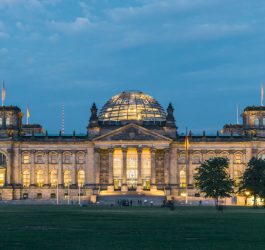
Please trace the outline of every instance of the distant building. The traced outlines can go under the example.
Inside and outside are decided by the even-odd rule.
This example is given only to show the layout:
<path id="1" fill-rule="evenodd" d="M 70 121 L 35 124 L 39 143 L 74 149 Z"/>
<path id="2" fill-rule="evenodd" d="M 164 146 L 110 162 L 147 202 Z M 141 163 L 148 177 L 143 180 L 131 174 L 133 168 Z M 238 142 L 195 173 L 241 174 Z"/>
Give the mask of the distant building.
<path id="1" fill-rule="evenodd" d="M 227 157 L 230 162 L 230 175 L 238 182 L 246 167 L 247 162 L 254 156 L 265 157 L 265 107 L 247 107 L 243 113 L 243 125 L 226 125 L 221 134 L 211 135 L 190 135 L 190 146 L 187 159 L 185 153 L 184 144 L 185 136 L 178 133 L 173 111 L 173 106 L 169 104 L 165 113 L 162 106 L 152 97 L 139 91 L 131 91 L 121 93 L 111 98 L 102 108 L 99 113 L 94 103 L 91 108 L 91 114 L 87 129 L 87 135 L 65 135 L 61 134 L 53 136 L 44 131 L 41 125 L 22 125 L 22 114 L 19 107 L 0 107 L 0 194 L 2 200 L 25 199 L 34 199 L 53 200 L 58 197 L 60 201 L 66 201 L 69 194 L 72 200 L 77 200 L 80 193 L 82 200 L 94 200 L 95 196 L 132 193 L 151 195 L 163 195 L 181 199 L 188 193 L 188 199 L 199 199 L 199 191 L 195 189 L 193 177 L 196 168 L 202 162 L 214 156 L 220 156 Z"/>

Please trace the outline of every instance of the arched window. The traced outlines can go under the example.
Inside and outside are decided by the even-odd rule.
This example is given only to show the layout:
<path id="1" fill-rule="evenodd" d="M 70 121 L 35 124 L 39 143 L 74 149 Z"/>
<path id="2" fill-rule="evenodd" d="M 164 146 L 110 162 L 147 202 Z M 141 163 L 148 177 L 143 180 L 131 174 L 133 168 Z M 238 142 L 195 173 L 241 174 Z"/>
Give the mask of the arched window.
<path id="1" fill-rule="evenodd" d="M 56 187 L 58 183 L 58 179 L 57 170 L 51 170 L 50 175 L 50 183 L 52 187 Z"/>
<path id="2" fill-rule="evenodd" d="M 44 184 L 44 174 L 42 170 L 38 170 L 40 171 L 37 171 L 36 182 L 37 186 L 42 187 Z"/>
<path id="3" fill-rule="evenodd" d="M 24 153 L 22 157 L 22 163 L 26 164 L 30 163 L 30 155 L 28 153 Z"/>
<path id="4" fill-rule="evenodd" d="M 242 162 L 242 155 L 239 153 L 238 152 L 235 156 L 234 161 L 236 164 L 241 164 Z"/>
<path id="5" fill-rule="evenodd" d="M 22 176 L 22 183 L 24 187 L 29 187 L 30 183 L 30 171 L 28 170 L 24 170 Z"/>
<path id="6" fill-rule="evenodd" d="M 200 155 L 195 155 L 193 156 L 192 157 L 192 163 L 195 164 L 199 164 L 201 160 Z"/>
<path id="7" fill-rule="evenodd" d="M 71 154 L 69 153 L 65 153 L 63 157 L 63 162 L 67 164 L 70 163 L 71 163 Z"/>
<path id="8" fill-rule="evenodd" d="M 77 156 L 77 163 L 80 164 L 84 163 L 84 154 L 82 153 L 78 153 Z"/>
<path id="9" fill-rule="evenodd" d="M 67 171 L 64 171 L 64 185 L 68 187 L 71 183 L 71 172 L 69 170 L 65 170 Z"/>
<path id="10" fill-rule="evenodd" d="M 79 170 L 78 173 L 78 186 L 82 187 L 84 185 L 85 181 L 85 174 L 84 170 Z"/>
<path id="11" fill-rule="evenodd" d="M 186 187 L 186 171 L 182 170 L 180 172 L 180 177 L 179 175 L 180 181 L 180 187 Z"/>
<path id="12" fill-rule="evenodd" d="M 50 158 L 50 163 L 52 164 L 56 164 L 58 161 L 58 157 L 57 153 L 53 153 L 55 152 L 51 153 Z"/>

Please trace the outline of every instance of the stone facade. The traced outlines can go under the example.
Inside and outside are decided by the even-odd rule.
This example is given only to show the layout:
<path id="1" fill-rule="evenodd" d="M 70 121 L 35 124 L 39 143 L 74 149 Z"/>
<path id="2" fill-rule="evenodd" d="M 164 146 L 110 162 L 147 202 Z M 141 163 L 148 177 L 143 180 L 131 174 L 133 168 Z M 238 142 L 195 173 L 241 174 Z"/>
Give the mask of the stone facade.
<path id="1" fill-rule="evenodd" d="M 265 157 L 265 141 L 262 133 L 217 134 L 209 137 L 205 132 L 201 136 L 189 135 L 190 146 L 187 155 L 184 148 L 185 136 L 178 135 L 173 114 L 173 108 L 170 104 L 166 121 L 152 124 L 139 121 L 124 121 L 115 125 L 101 122 L 97 116 L 97 110 L 94 104 L 91 110 L 91 116 L 87 135 L 78 135 L 74 134 L 70 136 L 60 134 L 56 136 L 50 136 L 46 133 L 39 134 L 31 133 L 23 133 L 22 129 L 20 109 L 16 107 L 3 107 L 0 113 L 3 125 L 0 129 L 1 134 L 0 147 L 0 198 L 4 200 L 27 199 L 56 200 L 67 202 L 69 196 L 72 202 L 80 199 L 88 201 L 94 200 L 96 195 L 134 192 L 155 195 L 165 195 L 181 199 L 188 193 L 189 199 L 194 199 L 200 195 L 199 191 L 195 189 L 193 177 L 196 169 L 203 161 L 216 156 L 228 157 L 230 163 L 229 172 L 232 178 L 238 181 L 245 169 L 248 161 L 253 157 Z M 11 115 L 14 122 L 14 126 L 8 122 L 7 129 L 4 119 Z M 256 121 L 252 128 L 249 123 L 247 129 L 253 131 L 258 125 Z M 244 120 L 248 121 L 247 115 L 249 110 L 244 113 Z M 264 128 L 259 126 L 260 131 Z"/>

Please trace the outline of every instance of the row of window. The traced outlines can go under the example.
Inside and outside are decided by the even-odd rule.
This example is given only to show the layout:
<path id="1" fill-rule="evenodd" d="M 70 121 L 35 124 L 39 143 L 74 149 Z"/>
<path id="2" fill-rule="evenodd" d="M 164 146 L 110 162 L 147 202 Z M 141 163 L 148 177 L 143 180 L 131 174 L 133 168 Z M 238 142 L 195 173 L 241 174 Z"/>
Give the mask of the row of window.
<path id="1" fill-rule="evenodd" d="M 185 188 L 187 184 L 187 179 L 186 172 L 185 170 L 181 170 L 179 174 L 179 180 L 180 186 L 181 188 Z M 238 185 L 241 179 L 242 173 L 240 170 L 235 170 L 234 173 L 233 179 L 235 180 L 235 184 Z"/>
<path id="2" fill-rule="evenodd" d="M 240 164 L 244 162 L 243 157 L 243 155 L 241 154 L 235 154 L 234 157 L 234 163 L 236 164 Z M 191 157 L 191 162 L 194 164 L 199 164 L 203 161 L 202 160 L 200 155 L 196 155 Z M 186 156 L 184 155 L 180 155 L 180 156 L 178 160 L 179 163 L 185 163 L 186 161 Z M 207 154 L 204 160 L 210 160 L 208 159 L 212 158 L 216 156 L 212 154 L 208 154 L 208 156 Z M 225 155 L 223 155 L 223 157 L 228 157 Z"/>
<path id="3" fill-rule="evenodd" d="M 6 126 L 12 125 L 12 119 L 9 117 L 7 117 L 6 120 Z M 4 125 L 3 124 L 3 119 L 4 118 L 0 117 L 0 126 Z"/>
<path id="4" fill-rule="evenodd" d="M 38 153 L 35 157 L 35 163 L 40 164 L 44 164 L 45 162 L 45 155 L 39 154 Z M 49 157 L 49 163 L 54 164 L 55 164 L 59 162 L 59 156 L 56 154 L 51 154 Z M 73 159 L 71 155 L 69 154 L 64 154 L 63 157 L 63 163 L 69 164 L 72 163 Z M 81 164 L 82 164 L 85 162 L 85 158 L 83 154 L 78 154 L 76 157 L 76 163 Z M 30 154 L 26 154 L 25 152 L 22 157 L 22 163 L 27 164 L 31 162 L 30 159 Z"/>
<path id="5" fill-rule="evenodd" d="M 40 170 L 36 172 L 36 180 L 35 184 L 40 187 L 41 187 L 45 184 L 45 174 L 43 170 Z M 49 183 L 52 187 L 56 187 L 58 184 L 58 174 L 57 170 L 52 170 L 49 175 Z M 72 174 L 70 170 L 66 170 L 63 174 L 63 182 L 64 186 L 68 186 L 72 184 Z M 28 170 L 24 170 L 22 174 L 22 183 L 24 187 L 29 187 L 30 185 L 30 171 Z M 83 186 L 85 183 L 85 174 L 84 170 L 79 170 L 77 174 L 77 182 L 78 186 Z"/>

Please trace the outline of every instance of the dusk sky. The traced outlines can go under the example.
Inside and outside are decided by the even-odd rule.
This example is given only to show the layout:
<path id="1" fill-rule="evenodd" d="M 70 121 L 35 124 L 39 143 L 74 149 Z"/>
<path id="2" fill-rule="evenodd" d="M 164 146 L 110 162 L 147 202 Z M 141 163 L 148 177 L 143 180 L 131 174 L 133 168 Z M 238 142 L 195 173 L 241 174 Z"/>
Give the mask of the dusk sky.
<path id="1" fill-rule="evenodd" d="M 117 0 L 0 0 L 0 79 L 5 80 L 6 92 L 6 105 L 18 105 L 24 112 L 28 103 L 31 112 L 30 123 L 41 123 L 49 132 L 58 132 L 61 127 L 61 105 L 65 103 L 65 131 L 71 133 L 74 129 L 79 133 L 85 133 L 89 118 L 91 104 L 95 101 L 99 109 L 112 96 L 125 90 L 141 90 L 156 98 L 165 109 L 170 101 L 174 104 L 175 116 L 179 131 L 183 132 L 186 126 L 197 133 L 205 130 L 211 132 L 221 129 L 224 123 L 236 123 L 236 107 L 238 103 L 241 110 L 247 105 L 260 105 L 260 86 L 265 77 L 265 1 L 259 0 Z"/>

